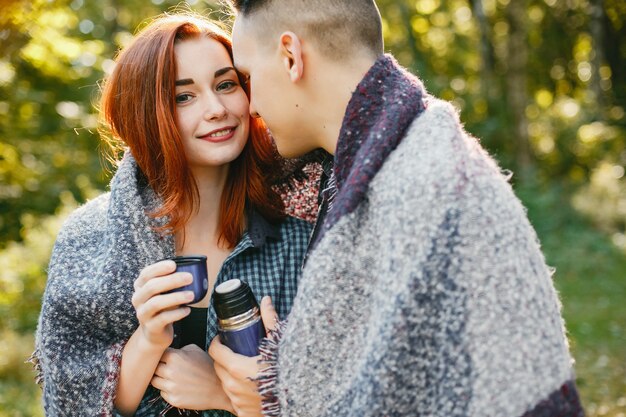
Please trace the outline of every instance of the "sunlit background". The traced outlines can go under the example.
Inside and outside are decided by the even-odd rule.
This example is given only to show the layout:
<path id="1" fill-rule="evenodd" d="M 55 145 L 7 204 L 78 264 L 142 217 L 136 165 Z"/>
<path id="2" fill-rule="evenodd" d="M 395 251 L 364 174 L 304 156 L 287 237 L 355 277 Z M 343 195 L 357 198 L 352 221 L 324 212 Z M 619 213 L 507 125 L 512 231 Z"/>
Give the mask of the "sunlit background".
<path id="1" fill-rule="evenodd" d="M 589 416 L 626 417 L 626 167 L 626 1 L 616 0 L 378 0 L 384 22 L 386 49 L 396 55 L 400 62 L 421 77 L 430 92 L 455 104 L 461 111 L 466 128 L 513 174 L 512 181 L 536 228 L 549 264 L 555 268 L 554 280 L 561 297 L 583 403 Z M 161 0 L 44 1 L 0 0 L 0 417 L 42 416 L 39 391 L 29 366 L 23 363 L 33 349 L 33 336 L 46 277 L 45 270 L 55 236 L 66 214 L 78 205 L 104 191 L 112 173 L 101 157 L 96 106 L 99 81 L 113 69 L 116 50 L 127 43 L 141 22 L 178 4 Z M 216 1 L 191 1 L 184 6 L 229 21 Z"/>

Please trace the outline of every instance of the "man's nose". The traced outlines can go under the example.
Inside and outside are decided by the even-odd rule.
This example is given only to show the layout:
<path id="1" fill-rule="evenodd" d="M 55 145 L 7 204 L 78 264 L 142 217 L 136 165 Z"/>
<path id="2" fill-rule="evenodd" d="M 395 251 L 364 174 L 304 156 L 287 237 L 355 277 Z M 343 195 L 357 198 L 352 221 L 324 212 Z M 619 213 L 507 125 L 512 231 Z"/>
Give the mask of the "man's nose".
<path id="1" fill-rule="evenodd" d="M 261 117 L 256 109 L 255 102 L 253 98 L 251 96 L 250 101 L 249 110 L 250 114 L 253 118 L 257 118 Z"/>

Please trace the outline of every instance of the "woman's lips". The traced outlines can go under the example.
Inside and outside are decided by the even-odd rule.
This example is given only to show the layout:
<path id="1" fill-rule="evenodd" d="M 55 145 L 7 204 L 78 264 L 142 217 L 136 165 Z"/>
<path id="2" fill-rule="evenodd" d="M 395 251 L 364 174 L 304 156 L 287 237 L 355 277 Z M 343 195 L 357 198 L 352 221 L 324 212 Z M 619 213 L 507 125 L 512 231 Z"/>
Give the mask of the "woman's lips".
<path id="1" fill-rule="evenodd" d="M 224 142 L 232 138 L 234 135 L 237 126 L 230 126 L 228 127 L 220 128 L 206 134 L 198 137 L 200 139 L 214 143 Z"/>

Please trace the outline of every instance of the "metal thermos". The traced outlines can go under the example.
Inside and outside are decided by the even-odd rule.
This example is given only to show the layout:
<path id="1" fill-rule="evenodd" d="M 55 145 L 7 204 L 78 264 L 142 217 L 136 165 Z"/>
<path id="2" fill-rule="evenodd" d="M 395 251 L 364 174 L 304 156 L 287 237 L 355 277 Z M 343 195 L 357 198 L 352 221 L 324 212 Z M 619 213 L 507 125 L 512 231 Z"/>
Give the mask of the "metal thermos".
<path id="1" fill-rule="evenodd" d="M 235 352 L 249 357 L 259 355 L 258 347 L 260 342 L 266 335 L 264 326 L 261 318 L 259 306 L 250 287 L 244 282 L 237 279 L 232 279 L 217 286 L 213 299 L 214 308 L 218 319 L 218 329 L 222 343 Z"/>

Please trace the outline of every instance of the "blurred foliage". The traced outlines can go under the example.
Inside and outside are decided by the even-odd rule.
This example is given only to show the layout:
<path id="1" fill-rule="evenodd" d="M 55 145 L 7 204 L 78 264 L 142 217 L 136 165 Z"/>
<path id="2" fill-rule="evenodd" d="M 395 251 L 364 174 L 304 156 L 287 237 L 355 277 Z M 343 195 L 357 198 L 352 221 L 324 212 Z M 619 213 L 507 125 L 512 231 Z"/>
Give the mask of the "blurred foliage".
<path id="1" fill-rule="evenodd" d="M 22 218 L 23 227 L 23 240 L 19 242 L 9 242 L 5 248 L 0 253 L 0 268 L 3 272 L 0 281 L 0 333 L 7 331 L 14 331 L 20 333 L 28 333 L 34 330 L 39 313 L 41 298 L 45 284 L 46 269 L 56 235 L 66 215 L 78 205 L 70 192 L 64 191 L 61 198 L 62 203 L 56 214 L 37 218 L 29 214 L 25 214 Z M 4 360 L 0 357 L 0 368 Z M 89 196 L 94 196 L 93 191 Z"/>
<path id="2" fill-rule="evenodd" d="M 105 0 L 97 2 L 78 0 L 47 1 L 0 0 L 0 237 L 0 249 L 10 240 L 20 240 L 23 214 L 39 215 L 53 213 L 60 203 L 59 197 L 63 191 L 70 191 L 78 201 L 85 201 L 85 190 L 93 186 L 103 190 L 108 181 L 109 167 L 102 157 L 98 135 L 97 101 L 99 94 L 98 82 L 113 68 L 116 51 L 128 41 L 141 22 L 175 5 L 171 2 L 132 0 L 128 1 Z M 178 8 L 195 8 L 198 12 L 206 11 L 209 4 L 195 4 Z"/>
<path id="3" fill-rule="evenodd" d="M 41 391 L 34 381 L 34 374 L 29 363 L 24 363 L 24 359 L 31 355 L 34 344 L 34 336 L 30 334 L 21 334 L 10 331 L 0 332 L 0 348 L 2 352 L 2 358 L 0 362 L 0 417 L 43 417 L 44 413 L 41 404 Z"/>
<path id="4" fill-rule="evenodd" d="M 537 176 L 542 183 L 558 177 L 578 185 L 585 183 L 600 160 L 609 161 L 618 167 L 626 164 L 626 3 L 620 0 L 515 0 L 422 0 L 412 1 L 380 0 L 381 12 L 384 18 L 386 45 L 403 63 L 420 75 L 428 89 L 436 95 L 453 102 L 462 110 L 461 116 L 468 130 L 476 135 L 504 166 L 519 174 L 522 180 Z M 518 37 L 524 42 L 515 42 Z"/>
<path id="5" fill-rule="evenodd" d="M 573 206 L 593 220 L 600 229 L 611 236 L 614 244 L 626 253 L 626 212 L 626 181 L 621 180 L 624 176 L 624 167 L 607 162 L 601 162 L 592 173 L 590 182 L 579 189 L 573 198 Z"/>
<path id="6" fill-rule="evenodd" d="M 589 416 L 626 416 L 626 306 L 622 301 L 626 296 L 626 176 L 626 2 L 618 0 L 377 0 L 383 19 L 386 49 L 394 54 L 401 63 L 420 76 L 429 92 L 455 103 L 466 126 L 503 165 L 515 172 L 514 183 L 540 236 L 548 262 L 556 267 L 555 281 L 564 299 L 564 311 L 577 363 L 578 381 Z M 116 51 L 128 42 L 144 20 L 173 8 L 188 8 L 228 21 L 217 1 L 119 0 L 0 0 L 0 268 L 0 416 L 41 416 L 36 387 L 22 359 L 30 355 L 49 254 L 58 228 L 69 210 L 106 188 L 111 169 L 102 158 L 98 133 L 97 104 L 100 82 L 113 68 Z"/>
<path id="7" fill-rule="evenodd" d="M 0 278 L 0 353 L 0 417 L 29 416 L 43 416 L 40 403 L 40 390 L 34 381 L 35 375 L 31 365 L 25 362 L 34 349 L 34 337 L 33 330 L 36 326 L 41 300 L 45 285 L 46 268 L 55 239 L 64 219 L 78 205 L 70 192 L 66 191 L 62 194 L 62 203 L 56 215 L 45 216 L 38 218 L 30 217 L 24 220 L 23 242 L 10 242 L 0 254 L 0 269 L 4 272 Z"/>

